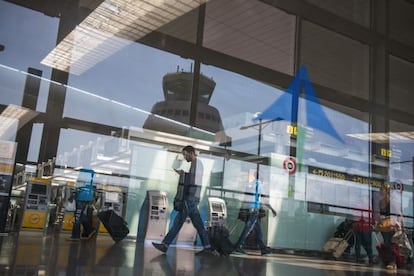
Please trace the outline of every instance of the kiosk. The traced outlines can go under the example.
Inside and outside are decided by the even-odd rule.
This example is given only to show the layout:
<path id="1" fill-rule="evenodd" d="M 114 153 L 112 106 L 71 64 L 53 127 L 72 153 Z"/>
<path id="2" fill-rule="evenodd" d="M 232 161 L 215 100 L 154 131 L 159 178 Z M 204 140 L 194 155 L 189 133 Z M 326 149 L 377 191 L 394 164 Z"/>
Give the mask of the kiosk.
<path id="1" fill-rule="evenodd" d="M 51 179 L 34 178 L 30 178 L 27 183 L 25 199 L 24 206 L 24 211 L 22 223 L 21 228 L 23 230 L 32 230 L 36 231 L 43 230 L 46 226 L 48 215 L 51 192 Z"/>
<path id="2" fill-rule="evenodd" d="M 208 206 L 207 223 L 207 227 L 218 226 L 224 226 L 226 225 L 227 217 L 227 210 L 225 201 L 223 199 L 215 197 L 209 197 L 208 200 Z"/>
<path id="3" fill-rule="evenodd" d="M 167 221 L 167 206 L 168 202 L 167 198 L 166 193 L 161 191 L 155 190 L 148 190 L 142 206 L 140 212 L 139 222 L 138 229 L 137 242 L 152 241 L 162 241 L 166 233 Z"/>

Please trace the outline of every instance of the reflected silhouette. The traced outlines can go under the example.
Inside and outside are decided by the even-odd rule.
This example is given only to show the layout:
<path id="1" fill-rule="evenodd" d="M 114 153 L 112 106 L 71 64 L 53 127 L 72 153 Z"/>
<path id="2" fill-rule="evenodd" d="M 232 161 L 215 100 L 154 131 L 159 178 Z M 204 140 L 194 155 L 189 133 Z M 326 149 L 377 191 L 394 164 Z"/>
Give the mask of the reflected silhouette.
<path id="1" fill-rule="evenodd" d="M 237 272 L 240 276 L 244 275 L 248 276 L 253 275 L 258 276 L 262 275 L 266 275 L 266 261 L 265 259 L 261 259 L 239 258 L 235 258 L 233 259 L 234 267 L 235 267 Z"/>
<path id="2" fill-rule="evenodd" d="M 100 265 L 104 266 L 110 263 L 111 265 L 122 266 L 124 265 L 127 258 L 126 250 L 124 245 L 120 242 L 118 242 L 113 244 L 113 245 L 106 249 L 105 254 L 97 260 L 98 265 Z"/>
<path id="3" fill-rule="evenodd" d="M 96 250 L 95 243 L 86 242 L 85 240 L 80 242 L 72 242 L 69 244 L 68 259 L 66 270 L 67 275 L 87 275 L 91 273 L 95 264 L 96 254 Z"/>
<path id="4" fill-rule="evenodd" d="M 145 275 L 162 271 L 163 275 L 195 275 L 200 276 L 205 275 L 212 276 L 212 271 L 217 271 L 221 275 L 237 275 L 236 270 L 233 264 L 233 259 L 228 257 L 204 256 L 196 256 L 194 250 L 189 248 L 184 248 L 174 247 L 169 250 L 167 254 L 161 254 L 157 251 L 152 250 L 156 255 L 151 259 L 145 262 L 146 256 L 153 254 L 148 252 L 148 247 L 144 252 L 146 253 L 137 255 L 138 258 L 141 258 L 140 263 L 135 262 L 135 267 L 142 267 L 142 271 L 134 270 L 135 275 Z"/>
<path id="5" fill-rule="evenodd" d="M 17 239 L 13 237 L 5 237 L 1 247 L 0 264 L 0 275 L 110 275 L 114 276 L 121 275 L 194 275 L 198 276 L 239 275 L 356 275 L 389 275 L 381 265 L 376 265 L 372 267 L 341 261 L 322 260 L 321 258 L 276 254 L 269 257 L 262 257 L 256 254 L 245 256 L 216 257 L 212 256 L 194 256 L 195 248 L 173 248 L 166 254 L 162 254 L 149 244 L 137 244 L 132 241 L 125 240 L 115 244 L 112 241 L 98 238 L 98 242 L 93 241 L 67 242 L 63 237 L 55 239 L 50 237 L 30 236 L 21 236 Z M 408 265 L 407 267 L 399 270 L 399 275 L 412 275 L 412 266 Z"/>
<path id="6" fill-rule="evenodd" d="M 151 110 L 151 113 L 143 124 L 143 128 L 152 130 L 161 131 L 184 136 L 193 135 L 200 136 L 207 140 L 225 142 L 229 142 L 231 138 L 226 136 L 224 130 L 220 113 L 217 109 L 209 104 L 211 98 L 216 84 L 214 80 L 201 74 L 198 76 L 199 80 L 197 108 L 197 112 L 194 126 L 206 131 L 197 133 L 193 129 L 193 133 L 189 133 L 188 125 L 190 124 L 191 103 L 191 99 L 193 91 L 193 87 L 194 73 L 181 71 L 177 67 L 177 72 L 165 74 L 162 83 L 163 87 L 164 101 L 156 102 Z"/>
<path id="7" fill-rule="evenodd" d="M 175 271 L 172 266 L 169 262 L 168 260 L 170 257 L 165 254 L 160 254 L 162 255 L 159 255 L 150 260 L 150 262 L 151 266 L 155 266 L 161 268 L 165 275 L 175 275 Z"/>

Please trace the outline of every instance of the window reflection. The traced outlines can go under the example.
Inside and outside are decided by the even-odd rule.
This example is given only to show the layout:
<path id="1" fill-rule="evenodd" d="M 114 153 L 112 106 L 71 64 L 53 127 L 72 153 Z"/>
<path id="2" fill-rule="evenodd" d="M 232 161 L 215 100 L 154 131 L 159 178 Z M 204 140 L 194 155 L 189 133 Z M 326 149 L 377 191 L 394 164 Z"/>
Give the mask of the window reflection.
<path id="1" fill-rule="evenodd" d="M 194 72 L 180 71 L 177 67 L 177 72 L 164 75 L 162 82 L 164 93 L 164 100 L 156 103 L 153 107 L 149 116 L 144 123 L 143 128 L 148 129 L 167 132 L 185 136 L 189 135 L 187 128 L 181 128 L 169 120 L 180 122 L 189 125 L 190 121 L 189 115 L 190 103 L 192 99 Z M 214 90 L 216 83 L 213 79 L 201 74 L 199 76 L 199 86 L 197 106 L 198 111 L 197 114 L 195 127 L 199 128 L 205 131 L 204 139 L 214 141 L 216 133 L 223 132 L 223 127 L 220 114 L 215 107 L 210 105 L 209 102 Z M 164 116 L 170 120 L 157 116 L 155 115 L 160 115 Z"/>

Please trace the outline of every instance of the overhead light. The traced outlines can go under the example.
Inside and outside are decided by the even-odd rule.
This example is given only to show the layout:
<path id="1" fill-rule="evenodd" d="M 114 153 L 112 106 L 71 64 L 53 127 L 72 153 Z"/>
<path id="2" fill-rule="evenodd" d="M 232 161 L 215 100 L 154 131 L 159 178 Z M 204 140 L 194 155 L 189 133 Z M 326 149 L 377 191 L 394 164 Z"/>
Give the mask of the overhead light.
<path id="1" fill-rule="evenodd" d="M 24 117 L 25 115 L 31 111 L 30 109 L 15 105 L 11 104 L 6 107 L 1 114 L 2 116 L 16 119 L 20 119 Z"/>
<path id="2" fill-rule="evenodd" d="M 210 0 L 188 0 L 184 1 L 176 0 L 105 0 L 87 17 L 78 25 L 42 60 L 42 64 L 64 71 L 79 75 L 114 53 L 118 51 L 127 45 L 136 41 L 144 36 L 209 1 Z"/>
<path id="3" fill-rule="evenodd" d="M 34 118 L 38 113 L 28 108 L 23 107 L 11 104 L 10 103 L 3 111 L 0 115 L 0 140 L 9 140 L 13 138 L 16 134 L 18 129 Z"/>

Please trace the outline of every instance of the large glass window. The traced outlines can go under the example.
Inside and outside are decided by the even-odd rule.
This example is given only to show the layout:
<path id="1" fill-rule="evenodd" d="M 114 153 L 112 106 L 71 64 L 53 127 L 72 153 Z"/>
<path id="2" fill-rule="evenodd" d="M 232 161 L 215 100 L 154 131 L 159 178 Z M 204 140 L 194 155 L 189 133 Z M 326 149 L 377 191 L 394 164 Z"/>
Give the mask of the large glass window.
<path id="1" fill-rule="evenodd" d="M 164 120 L 160 117 L 156 120 L 151 116 L 151 112 L 165 118 L 173 118 L 178 111 L 171 102 L 172 93 L 183 93 L 186 97 L 180 102 L 182 111 L 178 117 L 178 121 L 188 124 L 190 100 L 193 75 L 189 76 L 186 87 L 179 91 L 171 91 L 171 82 L 181 81 L 168 79 L 168 74 L 179 73 L 184 71 L 191 73 L 192 61 L 183 59 L 179 57 L 141 44 L 136 43 L 127 46 L 89 70 L 79 75 L 70 75 L 69 85 L 74 88 L 67 91 L 64 116 L 120 127 L 136 126 L 157 130 L 162 128 L 159 124 L 170 125 L 171 121 Z"/>
<path id="2" fill-rule="evenodd" d="M 295 40 L 295 17 L 259 1 L 235 0 L 230 0 L 226 1 L 212 1 L 207 3 L 203 41 L 204 46 L 213 50 L 244 60 L 291 75 L 293 74 L 294 62 Z"/>
<path id="3" fill-rule="evenodd" d="M 30 116 L 11 124 L 13 135 L 7 136 L 8 140 L 19 140 L 19 150 L 28 143 L 27 155 L 20 154 L 33 167 L 26 166 L 28 175 L 45 175 L 51 157 L 54 166 L 53 195 L 63 195 L 63 202 L 80 167 L 96 170 L 95 182 L 103 210 L 111 208 L 127 219 L 131 236 L 138 237 L 140 221 L 147 219 L 143 211 L 147 192 L 156 190 L 166 194 L 168 222 L 173 217 L 172 206 L 179 176 L 173 171 L 183 146 L 194 145 L 204 169 L 200 206 L 202 217 L 206 218 L 208 196 L 217 196 L 226 200 L 229 226 L 241 230 L 243 222 L 237 218 L 246 189 L 259 177 L 263 202 L 269 201 L 278 212 L 277 220 L 268 215 L 262 221 L 269 246 L 319 250 L 345 216 L 370 216 L 378 201 L 375 196 L 383 182 L 392 184 L 392 199 L 399 204 L 408 225 L 413 225 L 412 193 L 413 155 L 410 90 L 412 84 L 413 67 L 396 48 L 381 70 L 389 69 L 389 78 L 380 82 L 374 78 L 387 72 L 371 73 L 370 50 L 370 46 L 353 39 L 356 24 L 369 27 L 371 1 L 350 1 L 346 3 L 311 0 L 283 5 L 292 12 L 305 6 L 325 17 L 341 16 L 340 22 L 349 23 L 346 36 L 324 25 L 326 18 L 319 20 L 303 9 L 300 14 L 289 14 L 262 1 L 232 0 L 195 1 L 178 1 L 174 7 L 167 1 L 81 1 L 68 9 L 61 7 L 59 15 L 39 6 L 29 8 L 32 2 L 23 7 L 0 0 L 0 47 L 0 100 L 2 111 L 8 105 L 19 107 L 32 99 Z M 404 30 L 394 31 L 401 25 L 394 15 L 396 4 L 392 3 L 390 35 L 400 42 L 409 43 Z M 377 92 L 369 88 L 374 83 L 375 88 L 384 83 L 384 103 L 388 100 L 390 108 L 370 105 Z M 385 129 L 386 133 L 370 133 L 372 129 Z M 1 117 L 0 130 L 8 119 Z M 188 169 L 188 162 L 180 162 L 183 168 Z M 235 240 L 240 231 L 236 230 L 231 238 Z"/>
<path id="4" fill-rule="evenodd" d="M 45 104 L 48 94 L 49 82 L 45 80 L 41 81 L 40 76 L 46 79 L 50 79 L 51 68 L 39 63 L 54 46 L 56 42 L 59 20 L 54 17 L 49 17 L 39 12 L 29 9 L 22 8 L 18 6 L 5 1 L 0 1 L 0 8 L 1 12 L 0 21 L 0 32 L 1 34 L 0 45 L 4 47 L 0 54 L 0 102 L 3 104 L 9 104 L 22 105 L 23 93 L 29 73 L 34 79 L 38 79 L 40 85 L 33 92 L 33 87 L 29 87 L 30 92 L 38 95 L 36 111 L 45 111 Z"/>
<path id="5" fill-rule="evenodd" d="M 366 45 L 307 21 L 303 21 L 301 32 L 300 51 L 300 63 L 308 66 L 312 81 L 321 85 L 326 86 L 356 97 L 365 99 L 369 99 L 369 47 Z"/>
<path id="6" fill-rule="evenodd" d="M 353 0 L 349 1 L 333 0 L 335 1 L 329 0 L 305 0 L 314 5 L 324 9 L 334 14 L 356 23 L 360 24 L 368 28 L 370 25 L 370 0 Z"/>
<path id="7" fill-rule="evenodd" d="M 390 36 L 394 39 L 407 45 L 414 46 L 414 39 L 412 33 L 412 27 L 414 23 L 413 12 L 414 14 L 414 4 L 410 1 L 399 0 L 389 1 L 389 17 L 390 15 L 389 28 Z"/>
<path id="8" fill-rule="evenodd" d="M 390 98 L 389 103 L 390 107 L 396 109 L 412 114 L 414 114 L 413 107 L 412 109 L 411 101 L 406 99 L 412 99 L 412 88 L 414 85 L 414 81 L 412 77 L 414 73 L 414 64 L 403 59 L 393 56 L 389 56 L 389 92 Z"/>

